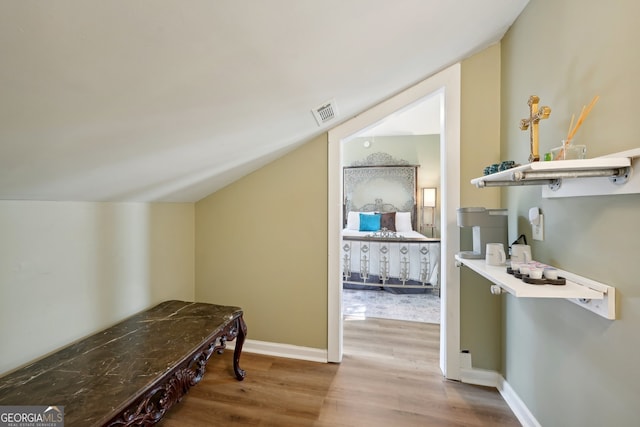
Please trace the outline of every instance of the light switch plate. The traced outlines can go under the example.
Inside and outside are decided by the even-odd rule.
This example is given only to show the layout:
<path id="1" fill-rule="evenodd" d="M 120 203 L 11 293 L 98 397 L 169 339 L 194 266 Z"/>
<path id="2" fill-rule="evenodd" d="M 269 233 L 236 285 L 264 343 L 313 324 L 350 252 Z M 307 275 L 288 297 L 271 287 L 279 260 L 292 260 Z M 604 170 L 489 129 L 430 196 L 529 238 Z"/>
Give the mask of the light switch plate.
<path id="1" fill-rule="evenodd" d="M 544 218 L 543 214 L 539 214 L 539 224 L 537 225 L 532 225 L 532 234 L 533 240 L 537 240 L 542 241 L 544 240 Z"/>

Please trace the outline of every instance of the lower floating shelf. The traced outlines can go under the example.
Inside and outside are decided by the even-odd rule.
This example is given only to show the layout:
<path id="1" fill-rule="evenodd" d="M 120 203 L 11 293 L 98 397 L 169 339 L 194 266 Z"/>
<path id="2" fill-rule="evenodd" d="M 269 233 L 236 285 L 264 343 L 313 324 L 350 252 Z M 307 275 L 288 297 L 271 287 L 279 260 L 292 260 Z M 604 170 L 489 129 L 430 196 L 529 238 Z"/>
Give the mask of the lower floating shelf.
<path id="1" fill-rule="evenodd" d="M 615 307 L 615 288 L 562 270 L 558 270 L 558 275 L 567 279 L 566 284 L 561 286 L 549 285 L 530 285 L 506 272 L 506 266 L 493 266 L 487 265 L 484 259 L 465 259 L 456 254 L 455 258 L 458 263 L 467 267 L 484 277 L 515 297 L 524 298 L 555 298 L 566 299 L 584 308 L 610 320 L 615 320 L 616 316 Z"/>

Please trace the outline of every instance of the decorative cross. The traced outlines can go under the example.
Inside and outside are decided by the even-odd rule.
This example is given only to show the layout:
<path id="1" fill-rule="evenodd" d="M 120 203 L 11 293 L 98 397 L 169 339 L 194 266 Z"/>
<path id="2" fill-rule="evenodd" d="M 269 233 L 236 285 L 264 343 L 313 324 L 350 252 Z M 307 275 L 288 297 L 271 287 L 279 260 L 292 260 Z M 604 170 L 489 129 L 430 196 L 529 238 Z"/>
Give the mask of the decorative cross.
<path id="1" fill-rule="evenodd" d="M 540 161 L 539 153 L 538 130 L 538 125 L 541 120 L 548 118 L 551 112 L 550 107 L 545 106 L 538 108 L 539 97 L 534 95 L 529 98 L 528 103 L 530 111 L 530 117 L 520 120 L 520 130 L 526 130 L 530 128 L 530 151 L 529 162 Z"/>

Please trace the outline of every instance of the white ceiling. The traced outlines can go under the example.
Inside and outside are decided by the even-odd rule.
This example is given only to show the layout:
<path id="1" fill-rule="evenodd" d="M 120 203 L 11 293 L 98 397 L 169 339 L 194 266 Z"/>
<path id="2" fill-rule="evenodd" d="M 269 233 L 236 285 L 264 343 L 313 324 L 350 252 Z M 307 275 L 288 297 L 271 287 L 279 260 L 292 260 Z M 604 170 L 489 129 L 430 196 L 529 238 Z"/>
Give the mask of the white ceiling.
<path id="1" fill-rule="evenodd" d="M 242 177 L 332 127 L 446 67 L 498 41 L 526 5 L 526 0 L 325 0 L 320 2 L 297 0 L 134 0 L 128 1 L 72 0 L 40 1 L 0 1 L 0 199 L 103 201 L 196 201 Z M 319 128 L 310 111 L 330 99 L 335 99 L 341 115 Z"/>
<path id="2" fill-rule="evenodd" d="M 439 134 L 441 131 L 441 110 L 443 99 L 442 94 L 437 94 L 421 101 L 414 105 L 409 106 L 387 117 L 379 123 L 374 124 L 373 126 L 358 133 L 358 137 L 413 135 L 428 135 Z"/>

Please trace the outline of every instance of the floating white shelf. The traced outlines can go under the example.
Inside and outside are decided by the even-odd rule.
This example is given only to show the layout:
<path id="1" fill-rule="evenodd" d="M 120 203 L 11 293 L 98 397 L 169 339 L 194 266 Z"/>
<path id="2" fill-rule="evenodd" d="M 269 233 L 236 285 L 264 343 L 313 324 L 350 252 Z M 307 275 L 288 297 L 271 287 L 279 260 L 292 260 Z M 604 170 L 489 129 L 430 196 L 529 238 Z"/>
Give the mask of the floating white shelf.
<path id="1" fill-rule="evenodd" d="M 495 186 L 543 185 L 543 196 L 547 198 L 610 194 L 625 194 L 640 193 L 640 178 L 632 174 L 634 166 L 640 166 L 640 148 L 606 156 L 590 159 L 535 162 L 492 174 L 472 179 L 471 183 L 479 188 Z"/>
<path id="2" fill-rule="evenodd" d="M 455 258 L 458 263 L 467 267 L 484 277 L 515 297 L 526 298 L 555 298 L 566 299 L 584 308 L 610 320 L 614 320 L 616 315 L 615 310 L 615 288 L 563 270 L 558 270 L 558 275 L 567 279 L 566 285 L 559 286 L 551 285 L 534 285 L 528 284 L 506 272 L 506 266 L 493 266 L 487 265 L 484 259 L 465 259 L 456 254 Z"/>

